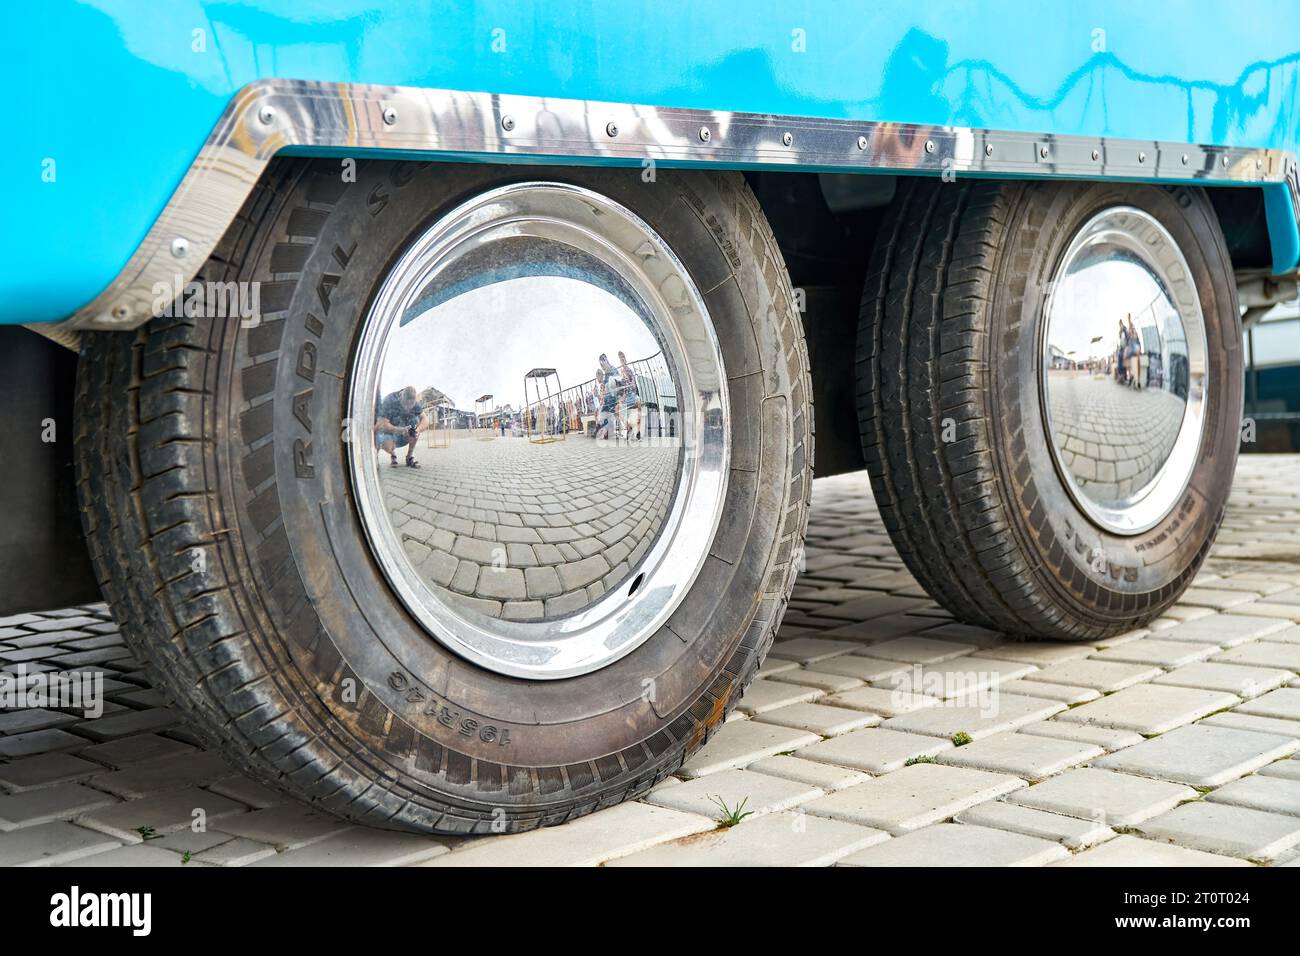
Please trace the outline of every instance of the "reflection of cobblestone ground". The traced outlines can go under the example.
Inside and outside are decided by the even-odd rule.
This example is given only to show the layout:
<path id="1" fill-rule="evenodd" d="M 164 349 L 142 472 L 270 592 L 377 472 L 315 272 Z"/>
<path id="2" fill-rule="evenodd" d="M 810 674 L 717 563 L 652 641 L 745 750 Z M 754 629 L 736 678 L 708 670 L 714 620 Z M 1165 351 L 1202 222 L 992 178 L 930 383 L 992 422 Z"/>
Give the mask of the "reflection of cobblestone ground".
<path id="1" fill-rule="evenodd" d="M 1094 378 L 1085 372 L 1056 371 L 1049 373 L 1049 397 L 1054 437 L 1063 460 L 1082 489 L 1095 498 L 1115 502 L 1146 485 L 1153 478 L 1173 447 L 1183 416 L 1185 402 L 1170 393 L 1154 389 L 1132 390 L 1108 378 Z"/>
<path id="2" fill-rule="evenodd" d="M 1219 539 L 1192 587 L 1168 613 L 1140 630 L 1097 644 L 1011 641 L 992 631 L 955 624 L 920 591 L 891 547 L 863 473 L 816 481 L 805 565 L 770 657 L 731 718 L 681 771 L 641 799 L 545 831 L 472 840 L 396 833 L 354 826 L 246 779 L 202 745 L 148 682 L 102 605 L 0 618 L 0 671 L 103 671 L 106 704 L 98 720 L 63 708 L 26 708 L 0 713 L 0 864 L 227 866 L 465 864 L 510 866 L 618 862 L 666 864 L 896 864 L 1233 865 L 1300 865 L 1300 759 L 1292 758 L 1300 737 L 1300 456 L 1244 455 Z M 981 712 L 945 696 L 960 681 L 993 688 L 995 709 Z M 721 827 L 712 797 L 756 812 L 735 826 Z M 207 811 L 207 831 L 191 830 L 194 808 Z M 955 731 L 969 732 L 974 742 L 954 748 Z"/>
<path id="3" fill-rule="evenodd" d="M 386 504 L 403 546 L 419 572 L 439 590 L 450 605 L 510 619 L 550 618 L 580 610 L 625 580 L 650 547 L 670 506 L 680 458 L 677 447 L 600 443 L 581 435 L 562 441 L 537 445 L 518 438 L 454 441 L 449 449 L 419 449 L 420 469 L 380 467 Z"/>

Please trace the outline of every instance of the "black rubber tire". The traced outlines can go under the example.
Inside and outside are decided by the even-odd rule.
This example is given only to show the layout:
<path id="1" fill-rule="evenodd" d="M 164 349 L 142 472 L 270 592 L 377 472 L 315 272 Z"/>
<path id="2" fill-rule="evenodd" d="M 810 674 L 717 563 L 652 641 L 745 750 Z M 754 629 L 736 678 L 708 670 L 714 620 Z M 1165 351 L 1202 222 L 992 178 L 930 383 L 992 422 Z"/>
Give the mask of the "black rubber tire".
<path id="1" fill-rule="evenodd" d="M 88 335 L 83 342 L 77 400 L 79 486 L 87 539 L 103 590 L 128 641 L 160 688 L 187 714 L 201 735 L 242 770 L 341 817 L 383 827 L 452 833 L 508 832 L 555 824 L 639 795 L 673 771 L 721 724 L 755 674 L 787 604 L 806 528 L 813 446 L 807 354 L 784 263 L 758 204 L 739 175 L 660 170 L 656 182 L 642 182 L 640 171 L 363 161 L 353 183 L 341 183 L 338 161 L 274 163 L 202 274 L 203 280 L 260 282 L 263 319 L 250 329 L 231 319 L 161 318 L 134 332 Z M 368 548 L 353 504 L 342 437 L 347 375 L 360 321 L 384 271 L 422 227 L 467 197 L 510 181 L 539 179 L 577 183 L 623 203 L 654 227 L 681 258 L 704 296 L 723 350 L 730 395 L 732 456 L 724 515 L 697 582 L 664 627 L 629 655 L 595 673 L 557 681 L 524 681 L 488 672 L 455 656 L 421 629 L 392 593 Z M 297 360 L 308 344 L 317 351 L 312 375 Z"/>
<path id="2" fill-rule="evenodd" d="M 1241 337 L 1232 267 L 1217 219 L 1203 190 L 1130 184 L 942 181 L 907 180 L 882 224 L 866 279 L 859 328 L 857 367 L 860 431 L 875 498 L 892 540 L 915 578 L 960 620 L 1022 637 L 1096 640 L 1144 624 L 1174 603 L 1196 573 L 1220 524 L 1235 466 L 1242 401 Z M 1135 206 L 1156 217 L 1173 236 L 1189 262 L 1205 316 L 1210 382 L 1200 457 L 1184 497 L 1165 519 L 1145 534 L 1121 537 L 1099 528 L 1074 504 L 1054 466 L 1039 410 L 1040 339 L 1045 289 L 1073 234 L 1096 212 L 1115 203 Z"/>

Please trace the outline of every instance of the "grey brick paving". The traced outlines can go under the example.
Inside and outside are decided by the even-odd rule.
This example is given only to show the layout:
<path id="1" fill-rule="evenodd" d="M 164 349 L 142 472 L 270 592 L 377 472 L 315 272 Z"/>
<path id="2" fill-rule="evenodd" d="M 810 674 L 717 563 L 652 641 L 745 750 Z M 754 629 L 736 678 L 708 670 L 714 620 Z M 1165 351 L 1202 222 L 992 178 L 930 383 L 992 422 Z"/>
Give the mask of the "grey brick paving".
<path id="1" fill-rule="evenodd" d="M 0 865 L 420 865 L 493 864 L 760 865 L 941 864 L 1232 866 L 1292 864 L 1300 855 L 1300 744 L 1300 456 L 1243 457 L 1222 532 L 1188 599 L 1145 629 L 1094 645 L 1007 641 L 995 633 L 955 624 L 921 593 L 891 548 L 862 474 L 816 481 L 806 563 L 772 656 L 736 714 L 684 768 L 640 802 L 605 810 L 558 828 L 512 837 L 469 840 L 393 834 L 340 823 L 232 771 L 208 753 L 152 689 L 101 605 L 0 619 L 0 653 L 36 651 L 22 661 L 0 656 L 0 670 L 94 668 L 105 675 L 106 714 L 96 721 L 60 708 L 0 713 Z M 579 550 L 560 522 L 595 525 L 596 517 L 481 508 L 487 501 L 472 495 L 431 519 L 407 514 L 427 538 L 481 558 L 472 541 L 495 541 L 509 580 L 461 595 L 527 616 L 555 601 L 590 602 L 586 570 L 560 571 L 616 548 L 597 534 Z M 709 794 L 762 811 L 726 829 Z M 432 472 L 384 469 L 385 480 L 425 482 Z M 500 440 L 474 444 L 486 455 L 511 454 Z M 618 512 L 626 482 L 619 479 L 605 502 Z M 955 748 L 949 736 L 959 730 L 975 741 Z M 444 450 L 420 449 L 426 467 Z M 192 825 L 198 808 L 206 812 L 206 828 Z"/>
<path id="2" fill-rule="evenodd" d="M 680 448 L 664 444 L 620 445 L 575 434 L 558 443 L 534 444 L 522 438 L 502 437 L 492 441 L 456 440 L 448 448 L 418 448 L 419 469 L 390 468 L 384 455 L 379 471 L 385 506 L 404 549 L 420 575 L 453 607 L 469 607 L 492 616 L 519 619 L 553 618 L 582 609 L 629 578 L 657 535 L 671 504 L 680 458 Z"/>
<path id="3" fill-rule="evenodd" d="M 1184 401 L 1161 389 L 1132 390 L 1108 377 L 1096 377 L 1085 371 L 1052 371 L 1049 392 L 1053 434 L 1065 466 L 1072 472 L 1077 483 L 1093 498 L 1110 501 L 1122 499 L 1151 481 L 1172 448 L 1184 413 Z"/>

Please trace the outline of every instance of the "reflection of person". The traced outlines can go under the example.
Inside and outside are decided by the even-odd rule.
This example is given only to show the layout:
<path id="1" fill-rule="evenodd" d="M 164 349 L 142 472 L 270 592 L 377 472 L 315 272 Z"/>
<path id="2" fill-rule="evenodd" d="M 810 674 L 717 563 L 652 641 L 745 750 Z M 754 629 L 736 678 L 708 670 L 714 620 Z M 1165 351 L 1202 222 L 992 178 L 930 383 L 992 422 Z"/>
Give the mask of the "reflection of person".
<path id="1" fill-rule="evenodd" d="M 620 375 L 623 387 L 623 394 L 622 411 L 626 434 L 631 438 L 641 439 L 640 433 L 642 405 L 637 389 L 635 376 L 629 366 L 626 356 L 623 351 L 619 351 L 618 355 L 620 362 Z"/>
<path id="2" fill-rule="evenodd" d="M 1128 383 L 1131 388 L 1141 389 L 1141 379 L 1140 375 L 1142 347 L 1140 338 L 1133 322 L 1131 313 L 1127 317 L 1126 342 L 1126 359 Z"/>
<path id="3" fill-rule="evenodd" d="M 597 386 L 600 403 L 595 438 L 609 438 L 615 425 L 619 420 L 620 395 L 622 388 L 621 377 L 608 360 L 607 355 L 602 353 L 599 357 L 599 364 L 596 375 Z"/>
<path id="4" fill-rule="evenodd" d="M 391 455 L 391 467 L 397 467 L 396 447 L 407 447 L 405 463 L 407 467 L 420 467 L 412 454 L 419 434 L 427 429 L 428 423 L 420 408 L 416 390 L 412 385 L 393 392 L 381 400 L 377 410 L 374 428 L 376 448 L 386 451 Z"/>

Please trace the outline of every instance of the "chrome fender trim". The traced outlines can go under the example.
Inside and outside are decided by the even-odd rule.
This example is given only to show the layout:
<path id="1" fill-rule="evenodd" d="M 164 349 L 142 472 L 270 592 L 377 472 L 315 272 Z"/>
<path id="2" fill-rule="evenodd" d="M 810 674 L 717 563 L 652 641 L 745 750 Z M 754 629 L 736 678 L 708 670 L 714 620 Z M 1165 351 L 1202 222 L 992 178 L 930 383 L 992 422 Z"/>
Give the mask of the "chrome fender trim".
<path id="1" fill-rule="evenodd" d="M 133 329 L 151 318 L 157 286 L 172 288 L 190 281 L 217 245 L 273 156 L 286 149 L 351 150 L 590 159 L 634 165 L 650 162 L 729 166 L 806 167 L 820 170 L 943 173 L 1004 176 L 1259 184 L 1287 183 L 1294 206 L 1300 211 L 1300 175 L 1292 152 L 934 126 L 659 107 L 541 97 L 270 79 L 251 83 L 235 95 L 167 205 L 125 267 L 105 290 L 57 327 L 63 331 Z"/>

